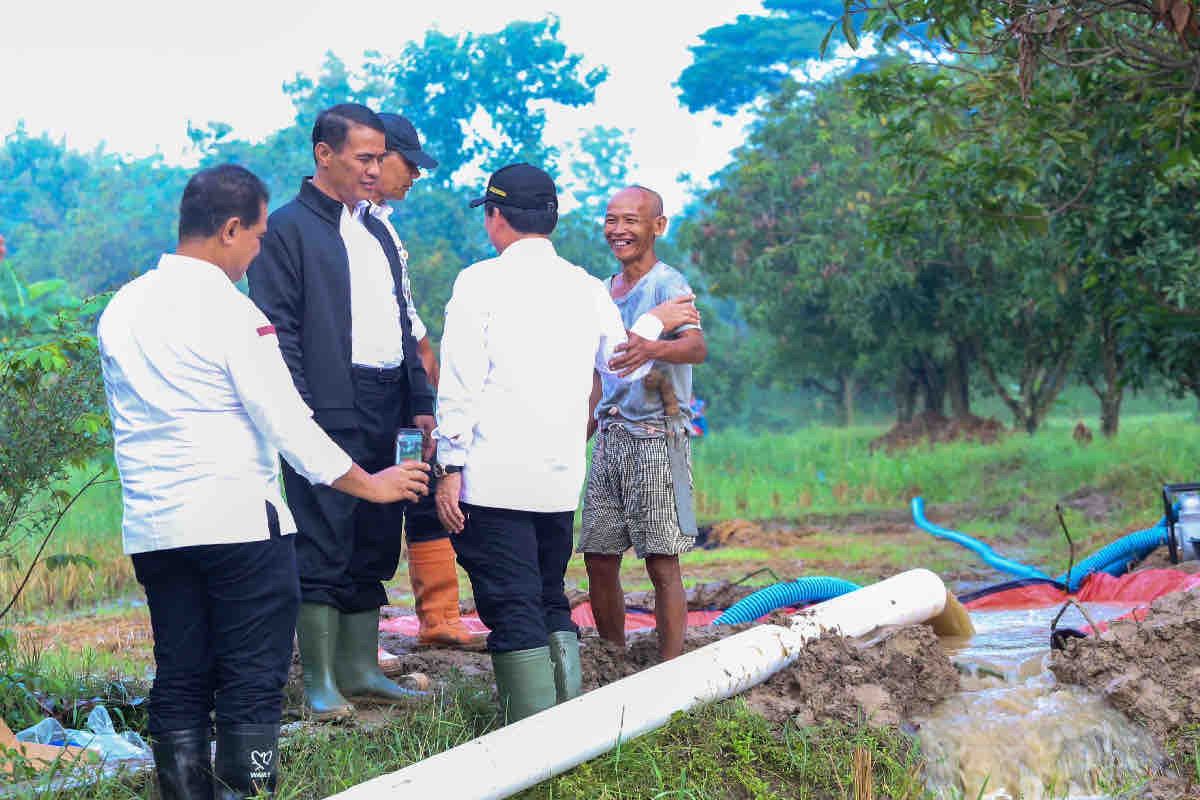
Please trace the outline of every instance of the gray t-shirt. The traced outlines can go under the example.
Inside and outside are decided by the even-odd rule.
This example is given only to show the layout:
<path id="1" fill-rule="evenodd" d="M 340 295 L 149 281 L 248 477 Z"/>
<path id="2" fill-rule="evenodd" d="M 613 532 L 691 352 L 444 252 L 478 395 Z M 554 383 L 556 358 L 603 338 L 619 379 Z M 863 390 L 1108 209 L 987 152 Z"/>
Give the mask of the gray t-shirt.
<path id="1" fill-rule="evenodd" d="M 653 424 L 652 429 L 643 429 L 643 433 L 662 432 L 657 430 L 663 423 L 664 411 L 660 393 L 646 391 L 642 381 L 624 382 L 602 374 L 603 389 L 602 398 L 596 409 L 597 420 L 613 415 L 612 409 L 617 408 L 616 414 L 628 421 Z M 639 317 L 667 300 L 693 293 L 684 276 L 677 270 L 660 261 L 623 297 L 613 299 L 628 330 Z M 672 382 L 682 412 L 690 418 L 690 401 L 692 389 L 692 366 L 688 364 L 675 364 L 656 362 L 655 368 L 666 373 Z M 688 324 L 671 333 L 663 333 L 662 339 L 675 339 L 683 330 L 700 329 L 698 325 Z M 612 281 L 611 277 L 606 283 L 611 293 Z"/>

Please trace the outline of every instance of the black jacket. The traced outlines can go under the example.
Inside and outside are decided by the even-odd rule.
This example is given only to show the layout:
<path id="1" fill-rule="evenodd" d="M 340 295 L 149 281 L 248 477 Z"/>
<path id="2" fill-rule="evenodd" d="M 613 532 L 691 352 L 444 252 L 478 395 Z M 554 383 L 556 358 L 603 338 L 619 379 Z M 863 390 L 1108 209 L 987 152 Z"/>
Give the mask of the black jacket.
<path id="1" fill-rule="evenodd" d="M 325 429 L 347 428 L 355 425 L 355 392 L 351 374 L 351 316 L 349 262 L 339 228 L 343 204 L 320 191 L 306 178 L 296 198 L 271 214 L 260 254 L 248 268 L 249 295 L 275 326 L 283 356 L 302 397 L 313 410 L 316 421 Z M 418 353 L 402 290 L 397 293 L 409 390 L 409 407 L 413 415 L 433 413 L 434 396 Z M 401 262 L 393 240 L 383 223 L 366 213 L 365 225 L 385 249 L 397 289 L 402 286 Z"/>

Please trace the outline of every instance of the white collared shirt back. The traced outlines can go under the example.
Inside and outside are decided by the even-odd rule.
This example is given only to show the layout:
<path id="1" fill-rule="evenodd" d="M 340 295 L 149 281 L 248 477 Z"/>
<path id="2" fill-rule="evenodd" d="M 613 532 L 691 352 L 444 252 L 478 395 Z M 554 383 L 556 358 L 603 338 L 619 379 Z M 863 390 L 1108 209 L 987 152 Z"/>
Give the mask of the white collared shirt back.
<path id="1" fill-rule="evenodd" d="M 447 465 L 464 465 L 462 500 L 476 505 L 539 512 L 560 512 L 575 509 L 584 477 L 586 433 L 593 369 L 611 375 L 608 363 L 627 336 L 620 314 L 603 283 L 557 255 L 548 238 L 525 238 L 512 243 L 500 256 L 472 265 L 458 275 L 446 312 L 437 412 L 438 461 Z M 632 329 L 640 335 L 656 340 L 663 327 L 657 319 L 646 314 Z M 649 361 L 626 379 L 638 380 L 650 370 Z"/>
<path id="2" fill-rule="evenodd" d="M 278 481 L 278 456 L 281 452 L 295 469 L 314 483 L 331 483 L 349 471 L 351 459 L 319 429 L 294 386 L 269 320 L 217 267 L 204 261 L 167 253 L 157 267 L 126 285 L 114 296 L 100 319 L 98 334 L 107 399 L 113 428 L 115 457 L 122 481 L 124 506 L 123 533 L 125 552 L 131 554 L 194 545 L 245 542 L 269 538 L 265 502 L 275 505 L 283 534 L 295 532 L 296 526 L 282 499 Z"/>

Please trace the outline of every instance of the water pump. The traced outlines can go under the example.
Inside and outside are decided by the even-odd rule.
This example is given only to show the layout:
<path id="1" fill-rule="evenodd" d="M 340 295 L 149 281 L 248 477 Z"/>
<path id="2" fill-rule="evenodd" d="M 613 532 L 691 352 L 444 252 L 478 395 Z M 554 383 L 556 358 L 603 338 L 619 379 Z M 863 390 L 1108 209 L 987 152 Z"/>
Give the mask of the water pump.
<path id="1" fill-rule="evenodd" d="M 1177 564 L 1183 561 L 1200 560 L 1200 483 L 1164 484 L 1162 493 L 1163 497 L 1165 522 L 1167 530 L 1167 541 L 1171 563 Z"/>

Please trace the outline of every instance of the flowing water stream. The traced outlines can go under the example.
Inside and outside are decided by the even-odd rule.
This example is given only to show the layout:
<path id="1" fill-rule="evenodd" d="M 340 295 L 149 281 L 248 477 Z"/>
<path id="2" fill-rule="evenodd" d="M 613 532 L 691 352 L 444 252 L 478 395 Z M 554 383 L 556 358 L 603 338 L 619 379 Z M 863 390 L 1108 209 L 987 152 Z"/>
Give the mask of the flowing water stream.
<path id="1" fill-rule="evenodd" d="M 927 775 L 930 788 L 943 800 L 1055 800 L 1111 797 L 1123 774 L 1143 774 L 1164 758 L 1150 736 L 1094 694 L 1075 687 L 1058 685 L 1046 666 L 1049 656 L 1049 628 L 1058 607 L 1040 609 L 971 612 L 976 631 L 974 637 L 942 640 L 953 660 L 964 674 L 963 691 L 940 704 L 929 717 L 920 721 L 919 739 L 929 765 Z M 1129 605 L 1087 604 L 1088 616 L 1098 623 L 1127 613 Z M 1074 607 L 1065 614 L 1060 626 L 1081 627 L 1087 623 Z"/>

